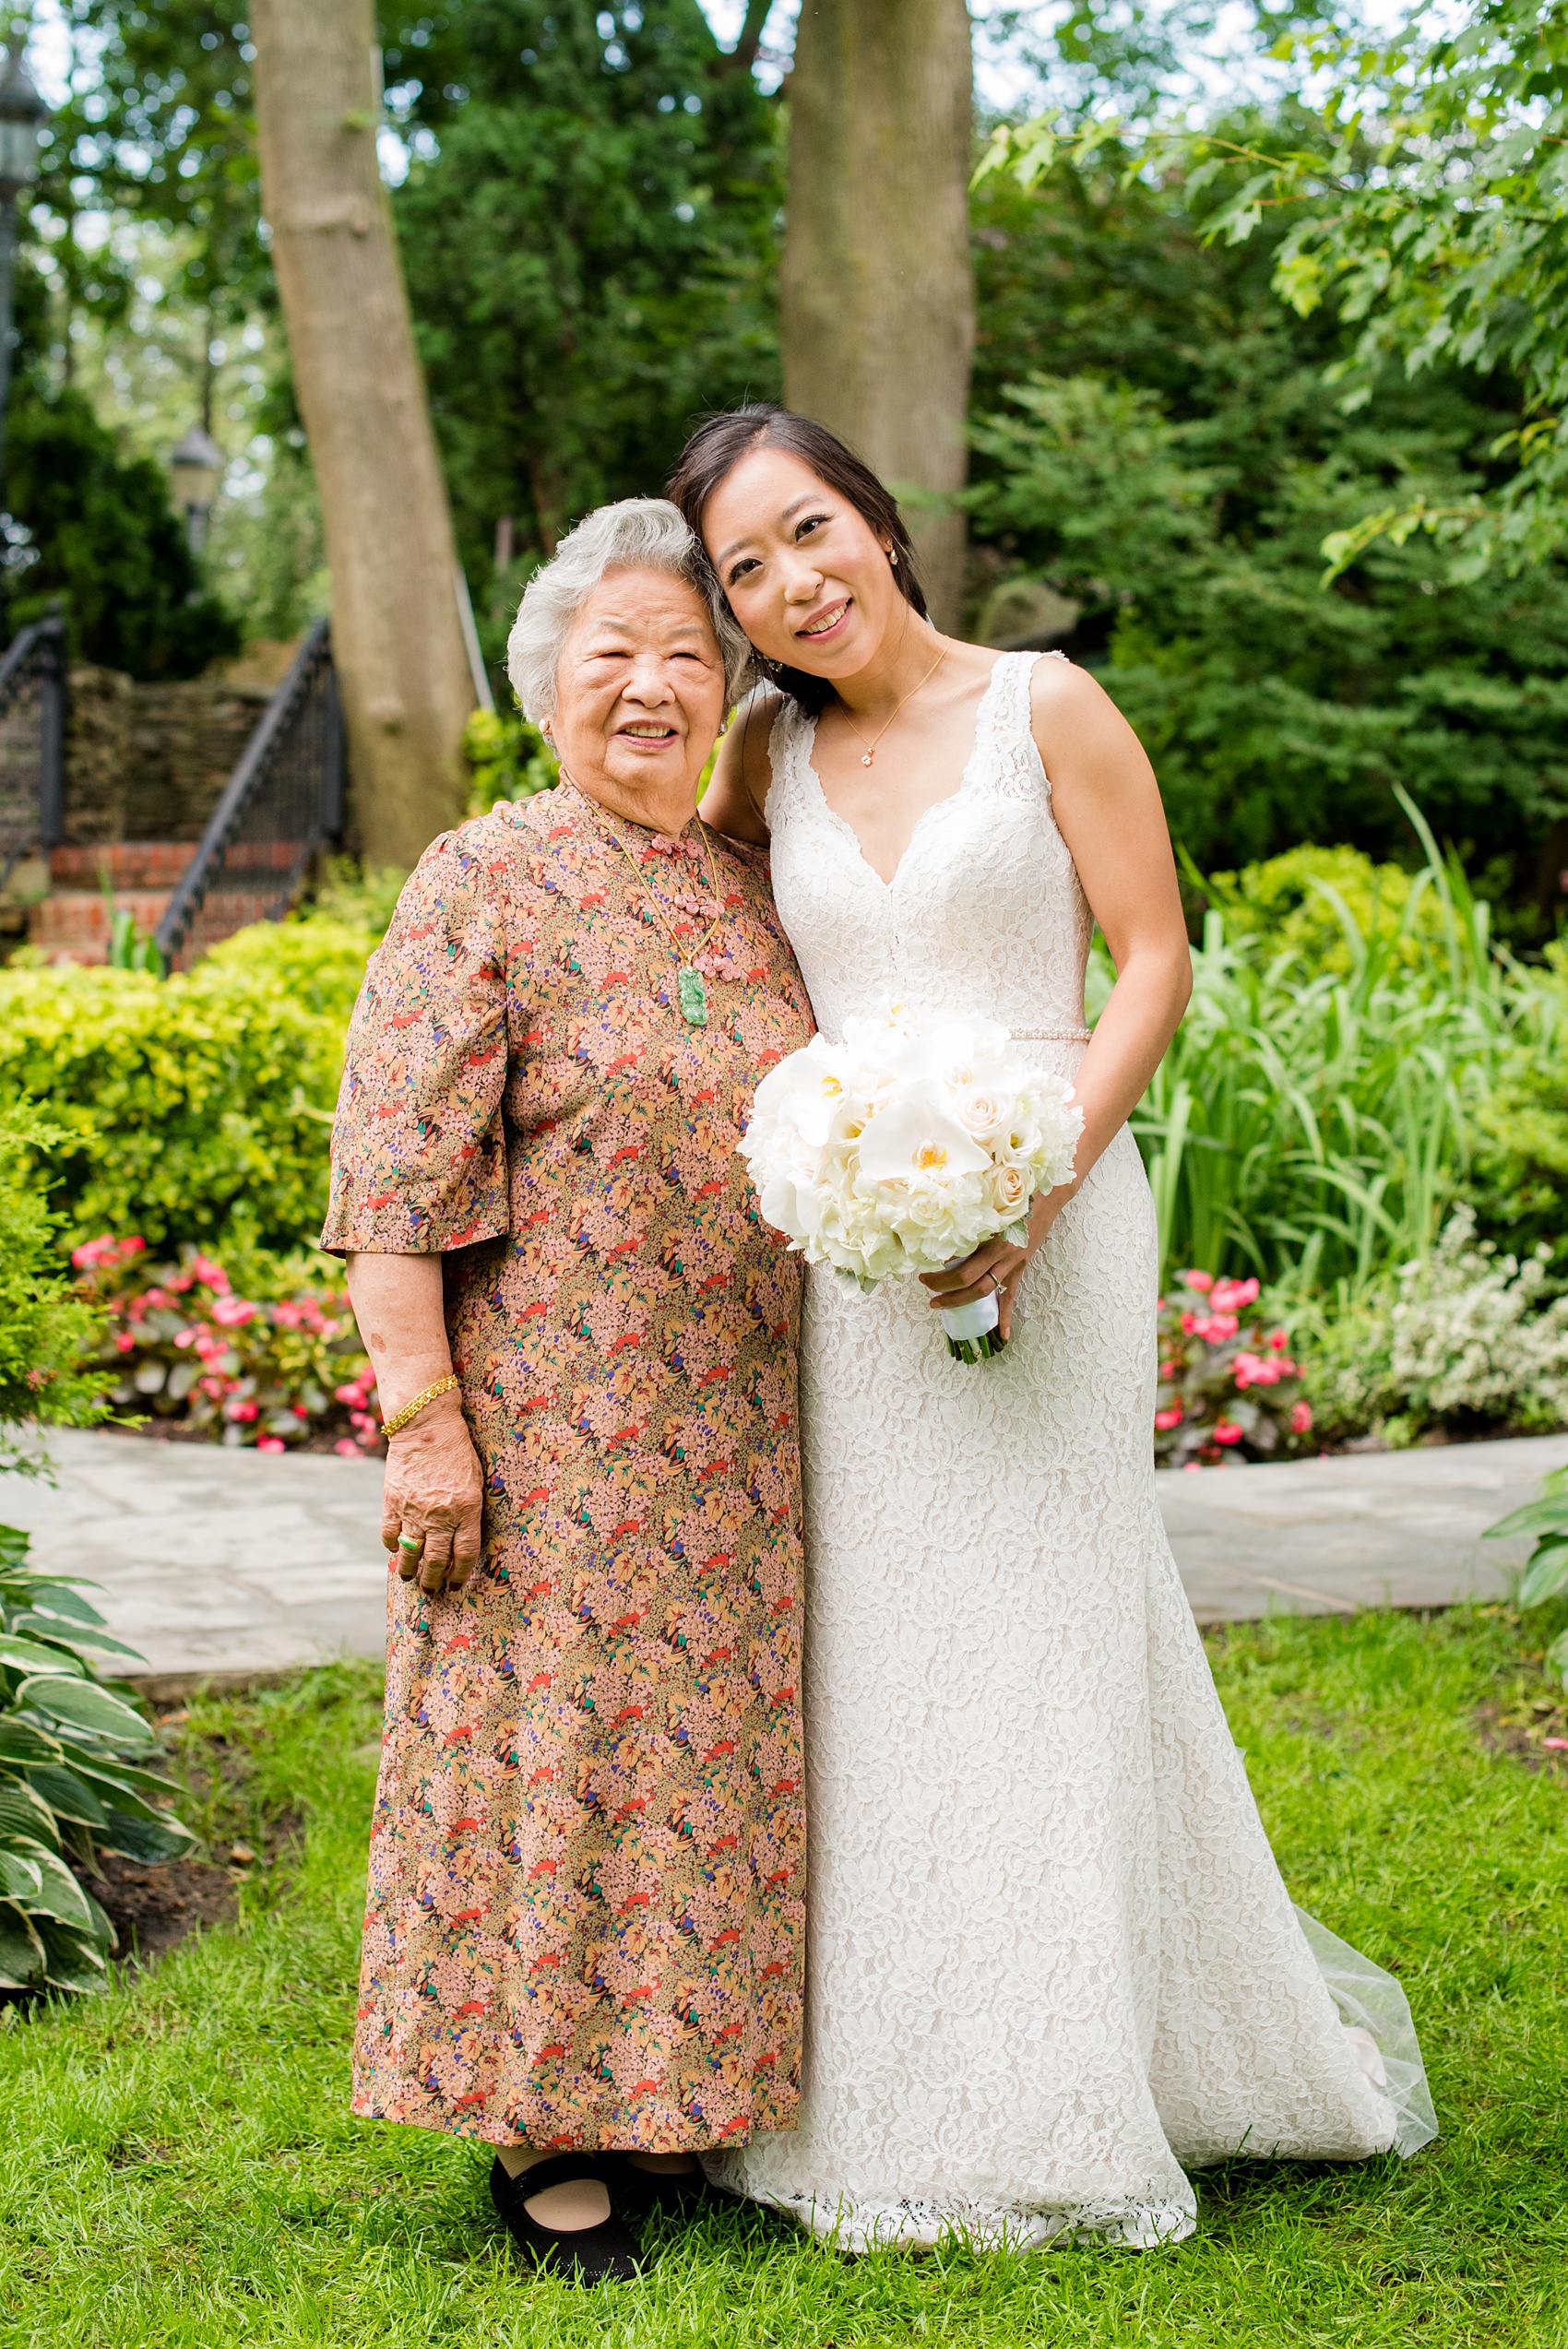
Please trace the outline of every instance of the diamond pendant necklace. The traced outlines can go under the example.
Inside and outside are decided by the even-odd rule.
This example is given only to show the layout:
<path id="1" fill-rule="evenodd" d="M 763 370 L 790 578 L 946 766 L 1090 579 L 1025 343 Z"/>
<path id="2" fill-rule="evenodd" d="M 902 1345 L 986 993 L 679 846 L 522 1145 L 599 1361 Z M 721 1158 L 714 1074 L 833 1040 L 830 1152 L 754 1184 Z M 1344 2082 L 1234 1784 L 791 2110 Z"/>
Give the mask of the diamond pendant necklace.
<path id="1" fill-rule="evenodd" d="M 703 953 L 723 921 L 711 842 L 699 815 L 695 818 L 707 853 L 712 898 L 717 909 L 715 919 L 688 956 L 660 905 L 623 841 L 612 833 L 608 836 L 624 858 L 637 884 L 674 950 L 679 964 L 677 988 L 679 1011 L 686 1024 L 705 1027 L 708 1019 L 707 988 L 703 973 L 695 967 L 696 956 Z M 588 797 L 568 775 L 580 797 Z"/>
<path id="2" fill-rule="evenodd" d="M 860 762 L 864 768 L 873 766 L 876 749 L 902 709 L 935 673 L 944 658 L 946 647 L 944 643 L 935 661 L 916 685 L 900 701 L 870 743 L 854 725 L 841 701 L 840 706 L 850 730 L 864 747 Z"/>

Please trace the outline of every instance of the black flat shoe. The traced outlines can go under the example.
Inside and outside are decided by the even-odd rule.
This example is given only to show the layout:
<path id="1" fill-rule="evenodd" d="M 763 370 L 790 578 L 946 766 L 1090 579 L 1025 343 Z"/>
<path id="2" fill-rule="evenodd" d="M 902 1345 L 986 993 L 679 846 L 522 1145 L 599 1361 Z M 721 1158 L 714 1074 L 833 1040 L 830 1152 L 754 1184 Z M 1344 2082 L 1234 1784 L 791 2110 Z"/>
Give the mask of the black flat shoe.
<path id="1" fill-rule="evenodd" d="M 689 2215 L 716 2194 L 695 2157 L 690 2172 L 655 2172 L 636 2165 L 625 2153 L 619 2152 L 600 2157 L 613 2165 L 606 2180 L 615 2205 L 636 2219 L 654 2213 Z"/>
<path id="2" fill-rule="evenodd" d="M 517 2247 L 537 2266 L 558 2274 L 562 2280 L 584 2285 L 633 2279 L 643 2264 L 636 2241 L 614 2213 L 596 2226 L 568 2230 L 552 2228 L 537 2221 L 527 2210 L 525 2202 L 554 2185 L 593 2178 L 613 2191 L 605 2156 L 566 2153 L 533 2165 L 514 2179 L 496 2157 L 489 2178 L 492 2200 Z"/>

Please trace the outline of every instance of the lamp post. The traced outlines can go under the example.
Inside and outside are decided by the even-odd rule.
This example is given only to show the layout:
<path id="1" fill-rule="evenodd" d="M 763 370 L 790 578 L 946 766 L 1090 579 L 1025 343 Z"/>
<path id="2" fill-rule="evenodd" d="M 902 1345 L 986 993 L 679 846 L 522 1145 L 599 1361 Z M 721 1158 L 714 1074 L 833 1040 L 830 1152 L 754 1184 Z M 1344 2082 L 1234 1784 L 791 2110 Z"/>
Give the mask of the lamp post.
<path id="1" fill-rule="evenodd" d="M 193 424 L 171 455 L 170 470 L 175 501 L 185 513 L 188 542 L 193 554 L 201 554 L 207 521 L 224 466 L 223 454 L 200 423 Z"/>
<path id="2" fill-rule="evenodd" d="M 13 271 L 17 235 L 17 197 L 37 179 L 39 138 L 50 112 L 28 77 L 18 51 L 11 52 L 0 72 L 0 453 L 3 457 L 11 375 Z"/>

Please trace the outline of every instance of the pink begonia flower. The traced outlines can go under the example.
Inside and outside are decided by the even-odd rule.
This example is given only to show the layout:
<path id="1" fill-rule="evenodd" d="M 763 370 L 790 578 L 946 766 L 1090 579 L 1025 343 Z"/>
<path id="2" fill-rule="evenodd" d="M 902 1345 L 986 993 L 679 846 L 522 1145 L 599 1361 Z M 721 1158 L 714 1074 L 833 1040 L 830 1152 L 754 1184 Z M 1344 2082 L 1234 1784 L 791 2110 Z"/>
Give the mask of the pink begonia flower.
<path id="1" fill-rule="evenodd" d="M 290 1406 L 293 1416 L 302 1420 L 308 1420 L 310 1417 L 309 1407 L 302 1402 L 296 1402 Z"/>
<path id="2" fill-rule="evenodd" d="M 37 1392 L 53 1380 L 58 1374 L 53 1370 L 36 1366 L 29 1369 L 26 1373 L 26 1382 L 30 1390 Z"/>
<path id="3" fill-rule="evenodd" d="M 72 1264 L 79 1270 L 96 1270 L 119 1261 L 122 1252 L 121 1245 L 111 1234 L 104 1234 L 83 1244 L 72 1252 Z M 125 1244 L 132 1253 L 145 1244 L 139 1240 Z"/>
<path id="4" fill-rule="evenodd" d="M 228 1276 L 220 1265 L 199 1252 L 193 1258 L 189 1268 L 193 1276 L 218 1293 L 227 1293 L 231 1286 Z"/>
<path id="5" fill-rule="evenodd" d="M 199 1328 L 193 1338 L 196 1349 L 204 1361 L 210 1362 L 224 1356 L 229 1351 L 228 1341 L 215 1332 Z"/>
<path id="6" fill-rule="evenodd" d="M 198 1332 L 194 1326 L 187 1326 L 177 1332 L 173 1341 L 177 1348 L 187 1348 L 196 1342 Z"/>
<path id="7" fill-rule="evenodd" d="M 1182 1317 L 1182 1328 L 1185 1335 L 1197 1336 L 1206 1344 L 1223 1344 L 1236 1335 L 1239 1325 L 1236 1315 L 1227 1312 L 1213 1312 L 1206 1317 L 1185 1312 Z"/>
<path id="8" fill-rule="evenodd" d="M 255 1304 L 231 1294 L 224 1294 L 216 1298 L 211 1310 L 213 1320 L 225 1326 L 241 1326 L 255 1318 L 259 1309 Z"/>
<path id="9" fill-rule="evenodd" d="M 1308 1432 L 1313 1424 L 1313 1416 L 1310 1405 L 1303 1400 L 1299 1400 L 1292 1406 L 1289 1417 L 1289 1426 L 1292 1432 L 1299 1434 Z"/>
<path id="10" fill-rule="evenodd" d="M 194 1285 L 194 1277 L 189 1272 L 183 1272 L 172 1278 L 167 1285 L 172 1293 L 184 1295 Z"/>
<path id="11" fill-rule="evenodd" d="M 1253 1302 L 1259 1295 L 1260 1285 L 1256 1277 L 1241 1282 L 1226 1279 L 1219 1280 L 1214 1286 L 1210 1300 L 1212 1308 L 1218 1313 L 1230 1314 Z"/>
<path id="12" fill-rule="evenodd" d="M 227 1389 L 228 1382 L 220 1376 L 207 1375 L 196 1382 L 198 1389 L 215 1402 L 220 1400 Z"/>
<path id="13" fill-rule="evenodd" d="M 355 1382 L 339 1386 L 335 1391 L 335 1400 L 344 1405 L 362 1408 L 367 1399 L 366 1395 L 362 1386 Z"/>
<path id="14" fill-rule="evenodd" d="M 1183 1416 L 1183 1412 L 1181 1406 L 1177 1406 L 1156 1414 L 1154 1423 L 1157 1430 L 1167 1430 L 1181 1425 Z"/>
<path id="15" fill-rule="evenodd" d="M 114 1342 L 117 1349 L 123 1352 L 134 1351 L 137 1342 L 135 1335 L 128 1331 L 123 1331 L 116 1335 Z"/>
<path id="16" fill-rule="evenodd" d="M 270 1453 L 283 1453 L 287 1448 L 283 1439 L 269 1434 L 258 1438 L 255 1448 L 260 1452 Z"/>
<path id="17" fill-rule="evenodd" d="M 248 1424 L 259 1418 L 259 1407 L 253 1400 L 240 1399 L 230 1402 L 225 1407 L 227 1417 L 234 1421 Z"/>
<path id="18" fill-rule="evenodd" d="M 122 1257 L 127 1259 L 144 1252 L 147 1246 L 145 1239 L 138 1235 L 133 1235 L 122 1240 L 120 1244 L 120 1252 Z"/>
<path id="19" fill-rule="evenodd" d="M 1214 1276 L 1199 1270 L 1190 1270 L 1178 1275 L 1179 1279 L 1189 1288 L 1202 1294 L 1209 1292 L 1215 1286 Z"/>
<path id="20" fill-rule="evenodd" d="M 1237 1388 L 1243 1390 L 1253 1383 L 1270 1384 L 1278 1382 L 1284 1368 L 1279 1362 L 1268 1359 L 1253 1352 L 1243 1350 L 1236 1356 L 1232 1367 Z"/>
<path id="21" fill-rule="evenodd" d="M 1289 1345 L 1288 1332 L 1281 1326 L 1268 1333 L 1265 1341 L 1269 1347 L 1277 1352 L 1283 1352 Z"/>
<path id="22" fill-rule="evenodd" d="M 1213 1441 L 1217 1443 L 1228 1446 L 1236 1444 L 1241 1441 L 1244 1431 L 1241 1426 L 1220 1418 L 1213 1430 Z"/>
<path id="23" fill-rule="evenodd" d="M 334 1451 L 339 1456 L 350 1457 L 358 1457 L 362 1447 L 351 1438 L 341 1438 L 335 1442 Z"/>

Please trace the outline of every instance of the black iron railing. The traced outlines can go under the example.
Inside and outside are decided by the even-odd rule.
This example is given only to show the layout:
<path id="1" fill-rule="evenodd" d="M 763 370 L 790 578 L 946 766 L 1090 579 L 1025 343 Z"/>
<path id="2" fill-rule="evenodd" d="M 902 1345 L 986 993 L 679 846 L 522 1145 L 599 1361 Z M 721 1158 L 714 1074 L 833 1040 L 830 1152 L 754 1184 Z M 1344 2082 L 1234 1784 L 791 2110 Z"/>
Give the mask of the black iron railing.
<path id="1" fill-rule="evenodd" d="M 67 667 L 65 624 L 59 618 L 48 617 L 21 630 L 0 661 L 0 887 L 19 860 L 58 845 L 63 829 L 64 766 Z"/>
<path id="2" fill-rule="evenodd" d="M 331 652 L 329 623 L 317 622 L 242 754 L 155 935 L 168 967 L 187 965 L 208 946 L 253 920 L 281 918 L 298 895 L 311 860 L 342 832 L 345 765 L 342 717 Z"/>

